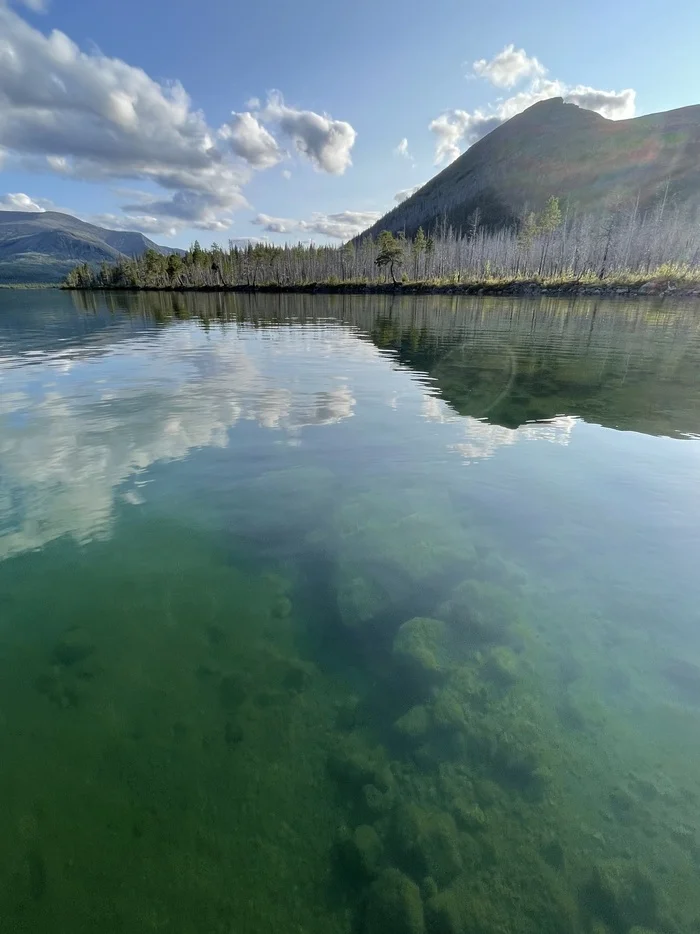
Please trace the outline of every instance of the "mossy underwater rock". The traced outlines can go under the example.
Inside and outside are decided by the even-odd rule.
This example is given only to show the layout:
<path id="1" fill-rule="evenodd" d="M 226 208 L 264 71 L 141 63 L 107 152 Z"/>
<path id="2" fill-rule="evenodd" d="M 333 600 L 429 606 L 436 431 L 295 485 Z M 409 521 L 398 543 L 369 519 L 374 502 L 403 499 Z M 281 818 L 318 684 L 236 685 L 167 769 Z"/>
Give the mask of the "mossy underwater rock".
<path id="1" fill-rule="evenodd" d="M 512 686 L 518 679 L 518 659 L 515 653 L 508 647 L 499 645 L 492 648 L 485 655 L 483 663 L 483 670 L 485 677 L 497 687 L 501 689 L 506 689 Z"/>
<path id="2" fill-rule="evenodd" d="M 412 607 L 429 589 L 432 582 L 442 581 L 450 574 L 465 572 L 475 561 L 474 548 L 464 530 L 456 521 L 447 496 L 403 489 L 400 496 L 392 489 L 383 494 L 379 492 L 365 493 L 344 504 L 336 514 L 337 559 L 335 582 L 339 613 L 344 624 L 350 628 L 361 629 L 372 621 L 391 615 L 400 607 Z"/>
<path id="3" fill-rule="evenodd" d="M 425 926 L 423 906 L 418 885 L 396 868 L 389 868 L 384 870 L 370 887 L 366 900 L 365 913 L 364 934 L 424 934 Z"/>
<path id="4" fill-rule="evenodd" d="M 432 718 L 427 708 L 423 705 L 416 705 L 410 709 L 395 722 L 394 726 L 398 734 L 405 739 L 418 742 L 425 738 L 432 726 Z"/>
<path id="5" fill-rule="evenodd" d="M 447 624 L 441 620 L 424 617 L 415 617 L 402 624 L 399 629 L 393 643 L 392 655 L 395 661 L 421 683 L 428 686 L 442 679 L 449 669 L 449 632 Z"/>
<path id="6" fill-rule="evenodd" d="M 433 934 L 464 934 L 465 928 L 461 912 L 453 893 L 449 890 L 433 896 L 426 904 L 425 911 L 428 929 Z"/>
<path id="7" fill-rule="evenodd" d="M 462 860 L 457 829 L 453 817 L 445 812 L 424 809 L 416 805 L 408 804 L 397 808 L 393 819 L 392 840 L 404 867 L 419 879 L 427 875 L 434 879 L 440 888 L 446 885 L 462 870 Z"/>
<path id="8" fill-rule="evenodd" d="M 365 824 L 357 827 L 348 842 L 347 847 L 348 855 L 355 869 L 368 878 L 372 878 L 378 874 L 381 868 L 383 857 L 383 845 L 375 829 L 370 825 Z"/>
<path id="9" fill-rule="evenodd" d="M 437 608 L 436 615 L 447 620 L 459 630 L 467 643 L 477 647 L 507 642 L 510 628 L 518 620 L 517 603 L 507 590 L 490 582 L 468 579 L 456 587 L 446 601 Z"/>
<path id="10" fill-rule="evenodd" d="M 385 757 L 382 747 L 372 747 L 356 734 L 349 734 L 347 738 L 343 738 L 330 753 L 328 759 L 328 768 L 333 778 L 341 785 L 360 794 L 367 786 L 371 786 L 383 795 L 389 793 L 393 785 L 393 777 Z"/>
<path id="11" fill-rule="evenodd" d="M 585 915 L 592 920 L 602 921 L 613 934 L 629 934 L 634 927 L 655 930 L 659 920 L 658 897 L 652 881 L 639 867 L 621 860 L 612 860 L 595 867 L 589 879 L 581 890 L 581 904 Z"/>

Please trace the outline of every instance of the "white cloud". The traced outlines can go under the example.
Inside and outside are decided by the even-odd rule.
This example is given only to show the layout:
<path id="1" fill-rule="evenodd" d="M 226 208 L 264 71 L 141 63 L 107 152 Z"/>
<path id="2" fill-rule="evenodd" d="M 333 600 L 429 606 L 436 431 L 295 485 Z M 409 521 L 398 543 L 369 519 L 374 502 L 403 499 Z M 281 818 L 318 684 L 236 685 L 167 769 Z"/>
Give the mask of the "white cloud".
<path id="1" fill-rule="evenodd" d="M 266 231 L 271 233 L 286 234 L 300 229 L 298 221 L 291 219 L 271 216 L 260 212 L 250 223 L 261 227 Z"/>
<path id="2" fill-rule="evenodd" d="M 411 160 L 412 157 L 409 151 L 407 138 L 404 137 L 395 148 L 394 151 L 395 154 L 407 159 Z"/>
<path id="3" fill-rule="evenodd" d="M 266 105 L 260 116 L 263 120 L 276 124 L 282 133 L 290 139 L 299 153 L 306 158 L 319 170 L 332 174 L 343 174 L 351 164 L 351 152 L 357 133 L 349 123 L 310 111 L 297 109 L 287 106 L 279 92 L 272 92 L 269 97 Z"/>
<path id="4" fill-rule="evenodd" d="M 135 214 L 129 215 L 109 213 L 103 213 L 82 218 L 86 221 L 112 230 L 139 231 L 145 234 L 153 234 L 168 237 L 175 237 L 181 228 L 177 223 L 168 227 L 168 222 L 161 217 L 144 214 Z"/>
<path id="5" fill-rule="evenodd" d="M 281 174 L 283 175 L 281 176 L 287 180 L 288 180 L 292 178 L 292 173 L 289 169 L 284 169 Z"/>
<path id="6" fill-rule="evenodd" d="M 94 180 L 117 178 L 147 180 L 176 193 L 175 206 L 194 192 L 208 196 L 201 199 L 204 223 L 209 225 L 212 211 L 225 214 L 241 202 L 240 187 L 247 179 L 245 170 L 235 166 L 219 148 L 201 112 L 196 111 L 180 82 L 158 83 L 140 69 L 96 52 L 83 52 L 64 33 L 54 30 L 47 36 L 31 26 L 4 4 L 0 4 L 0 34 L 3 43 L 0 58 L 0 137 L 6 150 L 25 167 Z"/>
<path id="7" fill-rule="evenodd" d="M 256 169 L 264 169 L 274 166 L 285 157 L 277 142 L 267 129 L 263 126 L 253 114 L 249 112 L 242 113 L 233 113 L 232 120 L 219 130 L 221 138 L 226 139 L 234 152 Z"/>
<path id="8" fill-rule="evenodd" d="M 156 199 L 123 205 L 122 210 L 130 216 L 143 216 L 138 212 L 143 212 L 155 218 L 163 218 L 163 230 L 168 229 L 168 225 L 175 228 L 190 227 L 203 230 L 220 231 L 228 229 L 234 221 L 230 212 L 249 206 L 242 193 L 234 190 L 217 195 L 204 192 L 181 190 L 175 192 L 170 198 Z"/>
<path id="9" fill-rule="evenodd" d="M 636 92 L 632 89 L 626 89 L 618 92 L 614 91 L 597 90 L 586 86 L 578 85 L 565 91 L 564 99 L 585 109 L 594 111 L 611 120 L 631 119 L 635 114 Z"/>
<path id="10" fill-rule="evenodd" d="M 420 184 L 410 188 L 402 190 L 398 192 L 394 195 L 394 200 L 396 203 L 400 203 L 404 201 L 410 197 L 418 191 L 424 185 Z"/>
<path id="11" fill-rule="evenodd" d="M 547 69 L 534 57 L 529 57 L 523 49 L 515 49 L 514 44 L 508 45 L 491 60 L 481 59 L 473 63 L 473 72 L 476 76 L 484 78 L 497 87 L 504 88 L 511 88 L 522 79 L 527 77 L 534 78 L 545 74 Z"/>
<path id="12" fill-rule="evenodd" d="M 429 128 L 436 138 L 435 165 L 451 163 L 465 149 L 506 121 L 540 101 L 560 97 L 565 101 L 596 112 L 602 116 L 614 120 L 632 118 L 635 112 L 635 91 L 631 89 L 617 91 L 597 89 L 582 85 L 572 86 L 558 80 L 544 77 L 545 69 L 535 58 L 529 58 L 523 50 L 515 50 L 513 46 L 508 46 L 491 61 L 481 60 L 473 65 L 475 73 L 500 87 L 509 87 L 522 77 L 531 77 L 530 83 L 522 90 L 485 108 L 472 111 L 453 109 L 443 112 L 429 124 Z"/>
<path id="13" fill-rule="evenodd" d="M 259 214 L 250 222 L 261 227 L 268 233 L 289 234 L 298 232 L 315 233 L 339 240 L 349 240 L 361 233 L 377 221 L 382 215 L 377 212 L 368 212 L 347 211 L 333 214 L 313 213 L 308 221 L 276 217 L 265 214 Z"/>
<path id="14" fill-rule="evenodd" d="M 24 193 L 9 193 L 4 195 L 0 196 L 0 211 L 33 212 L 43 213 L 53 207 L 52 203 L 44 199 L 33 199 L 28 195 Z"/>
<path id="15" fill-rule="evenodd" d="M 453 109 L 443 113 L 429 124 L 429 129 L 437 137 L 435 153 L 435 165 L 454 161 L 461 154 L 461 145 L 473 117 L 467 112 L 459 109 Z"/>

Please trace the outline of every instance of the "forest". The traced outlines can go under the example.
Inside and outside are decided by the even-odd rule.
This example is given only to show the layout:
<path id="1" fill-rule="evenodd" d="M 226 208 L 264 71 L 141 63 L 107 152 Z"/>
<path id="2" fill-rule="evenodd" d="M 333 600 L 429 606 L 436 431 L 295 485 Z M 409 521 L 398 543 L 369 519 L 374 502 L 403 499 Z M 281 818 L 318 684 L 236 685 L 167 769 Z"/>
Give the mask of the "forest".
<path id="1" fill-rule="evenodd" d="M 600 214 L 578 214 L 552 196 L 541 213 L 527 212 L 516 226 L 495 230 L 482 225 L 478 209 L 472 216 L 467 229 L 457 231 L 443 223 L 427 234 L 420 228 L 413 238 L 382 231 L 376 239 L 366 236 L 339 246 L 304 243 L 280 246 L 265 242 L 204 248 L 196 241 L 184 255 L 167 256 L 150 249 L 141 256 L 95 267 L 82 263 L 68 274 L 64 287 L 76 289 L 161 289 L 292 288 L 319 285 L 377 285 L 389 283 L 468 286 L 531 282 L 546 284 L 587 283 L 634 285 L 660 278 L 681 284 L 700 283 L 700 227 L 694 213 L 663 198 L 651 211 L 641 212 L 637 204 L 615 206 Z"/>

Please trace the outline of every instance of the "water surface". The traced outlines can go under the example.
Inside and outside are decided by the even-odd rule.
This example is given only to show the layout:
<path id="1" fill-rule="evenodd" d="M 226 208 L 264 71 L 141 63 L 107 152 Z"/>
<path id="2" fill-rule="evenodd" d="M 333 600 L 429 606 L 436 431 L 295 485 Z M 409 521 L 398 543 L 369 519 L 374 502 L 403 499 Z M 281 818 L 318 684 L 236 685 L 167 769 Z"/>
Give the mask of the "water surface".
<path id="1" fill-rule="evenodd" d="M 109 932 L 369 934 L 678 934 L 700 930 L 700 579 L 700 308 L 659 302 L 300 296 L 73 295 L 0 292 L 0 928 L 23 934 Z"/>

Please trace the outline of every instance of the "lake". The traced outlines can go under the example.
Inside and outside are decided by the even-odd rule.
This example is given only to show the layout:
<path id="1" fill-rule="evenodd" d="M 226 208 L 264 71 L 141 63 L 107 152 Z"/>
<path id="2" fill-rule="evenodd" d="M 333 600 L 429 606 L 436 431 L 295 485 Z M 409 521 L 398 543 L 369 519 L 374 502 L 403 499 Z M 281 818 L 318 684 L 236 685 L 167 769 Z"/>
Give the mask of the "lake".
<path id="1" fill-rule="evenodd" d="M 662 301 L 360 296 L 107 294 L 0 291 L 0 928 L 14 934 L 177 932 L 181 934 L 686 934 L 700 925 L 700 306 Z"/>

